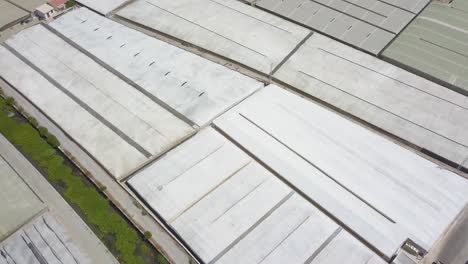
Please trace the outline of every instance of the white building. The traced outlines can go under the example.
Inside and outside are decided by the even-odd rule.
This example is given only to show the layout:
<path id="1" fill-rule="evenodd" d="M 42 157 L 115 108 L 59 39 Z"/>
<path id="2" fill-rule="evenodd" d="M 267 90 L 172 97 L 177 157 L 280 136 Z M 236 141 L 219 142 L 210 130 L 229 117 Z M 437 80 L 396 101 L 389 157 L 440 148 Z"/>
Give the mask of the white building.
<path id="1" fill-rule="evenodd" d="M 44 4 L 36 8 L 34 13 L 42 20 L 43 19 L 48 19 L 54 16 L 56 12 L 54 8 L 50 5 L 48 4 Z"/>

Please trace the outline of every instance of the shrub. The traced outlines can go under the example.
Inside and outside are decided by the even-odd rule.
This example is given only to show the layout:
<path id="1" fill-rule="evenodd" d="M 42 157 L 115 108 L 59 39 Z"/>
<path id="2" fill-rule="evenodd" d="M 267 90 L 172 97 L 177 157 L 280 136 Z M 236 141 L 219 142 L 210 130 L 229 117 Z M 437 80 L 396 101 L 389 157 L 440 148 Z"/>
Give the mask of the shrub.
<path id="1" fill-rule="evenodd" d="M 40 126 L 38 129 L 39 133 L 41 136 L 46 137 L 48 133 L 48 129 L 44 127 Z"/>
<path id="2" fill-rule="evenodd" d="M 152 236 L 151 232 L 147 231 L 145 231 L 144 234 L 144 238 L 147 240 L 151 238 Z"/>
<path id="3" fill-rule="evenodd" d="M 101 192 L 103 192 L 107 190 L 107 187 L 103 185 L 99 185 L 99 188 Z"/>
<path id="4" fill-rule="evenodd" d="M 60 143 L 58 139 L 53 135 L 49 133 L 46 134 L 46 139 L 49 144 L 54 148 L 56 148 L 60 146 Z"/>
<path id="5" fill-rule="evenodd" d="M 142 244 L 141 247 L 141 251 L 146 254 L 148 255 L 152 253 L 151 250 L 147 244 Z"/>
<path id="6" fill-rule="evenodd" d="M 14 106 L 16 103 L 15 99 L 12 97 L 7 97 L 6 99 L 5 97 L 5 102 L 7 105 Z"/>
<path id="7" fill-rule="evenodd" d="M 76 5 L 76 1 L 74 0 L 70 0 L 66 3 L 65 7 L 68 8 L 69 8 Z"/>
<path id="8" fill-rule="evenodd" d="M 39 125 L 37 120 L 33 117 L 30 117 L 28 120 L 30 124 L 34 127 L 38 127 L 38 125 Z"/>
<path id="9" fill-rule="evenodd" d="M 158 260 L 158 264 L 170 264 L 168 260 L 161 254 L 159 254 L 157 258 Z M 191 263 L 195 264 L 197 262 L 193 261 L 192 263 L 192 261 L 189 263 L 193 264 Z"/>

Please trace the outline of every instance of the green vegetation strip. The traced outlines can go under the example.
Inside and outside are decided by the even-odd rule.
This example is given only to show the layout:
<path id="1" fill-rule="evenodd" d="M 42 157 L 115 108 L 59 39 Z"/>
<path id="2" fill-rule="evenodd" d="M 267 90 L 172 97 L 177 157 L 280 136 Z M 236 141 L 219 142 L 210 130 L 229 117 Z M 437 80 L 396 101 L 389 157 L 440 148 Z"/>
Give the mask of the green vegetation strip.
<path id="1" fill-rule="evenodd" d="M 51 135 L 46 131 L 39 132 L 30 123 L 18 121 L 7 114 L 15 112 L 10 105 L 14 103 L 9 99 L 6 100 L 0 97 L 0 132 L 21 150 L 25 154 L 38 164 L 46 173 L 49 180 L 59 182 L 66 186 L 66 190 L 63 194 L 64 198 L 69 202 L 79 207 L 85 216 L 88 223 L 96 226 L 101 233 L 97 235 L 107 244 L 105 237 L 111 236 L 115 239 L 113 245 L 106 245 L 110 248 L 116 248 L 118 252 L 114 253 L 120 262 L 133 264 L 144 263 L 148 263 L 148 259 L 140 255 L 136 255 L 137 249 L 145 254 L 151 254 L 152 249 L 150 249 L 144 240 L 130 224 L 118 213 L 114 210 L 108 200 L 100 194 L 94 186 L 85 183 L 82 178 L 73 174 L 72 170 L 69 166 L 65 165 L 63 157 L 58 154 L 55 148 L 50 144 L 52 140 L 55 146 L 59 145 L 54 141 L 55 137 L 50 140 Z M 167 260 L 158 252 L 156 258 L 159 263 L 168 263 Z M 37 125 L 37 121 L 29 119 L 31 123 Z M 145 233 L 145 237 L 149 238 L 151 234 Z"/>
<path id="2" fill-rule="evenodd" d="M 75 6 L 76 5 L 76 1 L 74 0 L 70 0 L 65 4 L 65 8 L 69 8 Z"/>

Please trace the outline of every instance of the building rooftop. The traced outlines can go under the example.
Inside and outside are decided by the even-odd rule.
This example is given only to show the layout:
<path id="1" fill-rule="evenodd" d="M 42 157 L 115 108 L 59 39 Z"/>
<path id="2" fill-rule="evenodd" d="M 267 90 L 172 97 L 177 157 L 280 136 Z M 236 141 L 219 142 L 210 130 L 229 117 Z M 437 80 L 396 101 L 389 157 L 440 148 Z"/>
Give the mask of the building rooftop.
<path id="1" fill-rule="evenodd" d="M 462 163 L 467 158 L 468 148 L 468 134 L 463 131 L 468 131 L 468 98 L 462 95 L 381 60 L 319 34 L 314 34 L 283 65 L 274 75 L 274 78 L 304 93 L 321 100 L 368 123 L 432 153 L 458 164 Z"/>
<path id="2" fill-rule="evenodd" d="M 434 0 L 421 15 L 417 17 L 383 53 L 384 58 L 424 75 L 434 80 L 438 80 L 447 85 L 468 95 L 468 2 L 461 0 L 455 0 L 448 5 Z"/>
<path id="3" fill-rule="evenodd" d="M 6 41 L 9 48 L 0 48 L 5 63 L 9 62 L 10 68 L 0 62 L 1 75 L 20 91 L 28 95 L 30 100 L 40 108 L 105 167 L 115 178 L 121 178 L 153 156 L 161 153 L 174 145 L 191 133 L 192 128 L 167 110 L 104 68 L 41 25 L 37 25 L 23 31 Z M 16 78 L 26 73 L 28 78 Z M 25 81 L 25 79 L 35 80 L 35 82 Z M 58 56 L 56 50 L 62 50 Z"/>
<path id="4" fill-rule="evenodd" d="M 76 247 L 64 228 L 51 214 L 45 213 L 27 224 L 14 234 L 4 241 L 0 243 L 0 263 L 4 264 L 13 263 L 73 263 L 92 264 L 91 260 Z"/>
<path id="5" fill-rule="evenodd" d="M 426 250 L 430 249 L 468 202 L 468 198 L 465 194 L 468 190 L 467 180 L 431 162 L 375 133 L 320 106 L 283 89 L 270 85 L 257 93 L 214 121 L 214 126 L 226 135 L 291 186 L 351 230 L 389 260 L 406 240 L 410 239 Z"/>
<path id="6" fill-rule="evenodd" d="M 263 84 L 253 79 L 196 55 L 134 30 L 101 16 L 84 8 L 65 15 L 53 22 L 50 26 L 104 63 L 135 83 L 150 95 L 157 98 L 182 115 L 184 119 L 198 126 L 204 126 L 221 113 L 263 86 Z"/>
<path id="7" fill-rule="evenodd" d="M 257 8 L 235 0 L 134 0 L 109 18 L 80 7 L 49 23 L 32 26 L 16 34 L 0 46 L 0 75 L 10 93 L 32 113 L 60 137 L 65 154 L 71 153 L 83 169 L 96 176 L 110 194 L 131 209 L 138 225 L 150 218 L 165 228 L 143 228 L 154 233 L 173 236 L 174 240 L 159 236 L 172 249 L 187 250 L 204 263 L 252 263 L 365 264 L 405 263 L 411 260 L 402 247 L 409 243 L 425 251 L 440 245 L 449 227 L 468 203 L 468 180 L 420 152 L 430 153 L 451 164 L 460 164 L 466 161 L 468 153 L 468 97 L 374 57 L 425 7 L 429 0 L 330 0 L 297 1 L 257 0 Z M 14 199 L 15 206 L 0 204 L 0 210 L 11 212 L 8 218 L 0 219 L 0 264 L 25 259 L 68 262 L 81 258 L 68 248 L 69 238 L 61 233 L 60 221 L 71 233 L 77 246 L 91 252 L 97 241 L 81 238 L 87 227 L 73 214 L 62 220 L 69 208 L 61 205 L 44 213 L 60 196 L 27 177 L 21 177 L 28 185 L 12 176 L 27 175 L 24 163 L 16 171 L 0 157 L 0 187 L 3 200 Z M 236 71 L 142 32 L 171 36 L 170 43 L 201 47 L 195 53 L 209 52 L 214 61 L 231 61 Z M 89 1 L 90 7 L 105 15 L 126 1 L 121 0 Z M 281 18 L 278 14 L 334 36 L 336 40 Z M 268 85 L 239 73 L 254 74 Z M 149 210 L 150 216 L 140 217 L 140 210 Z M 453 6 L 463 10 L 466 5 L 453 2 Z"/>
<path id="8" fill-rule="evenodd" d="M 52 6 L 48 4 L 44 4 L 36 8 L 36 11 L 40 12 L 44 14 L 48 13 L 54 10 L 54 6 L 53 8 Z"/>
<path id="9" fill-rule="evenodd" d="M 355 264 L 384 264 L 383 260 L 288 186 L 213 128 L 205 128 L 201 132 L 137 174 L 128 181 L 131 186 L 181 237 L 204 263 L 288 263 L 341 264 L 347 262 Z"/>
<path id="10" fill-rule="evenodd" d="M 57 35 L 40 25 L 24 30 L 7 41 L 7 47 L 0 50 L 5 59 L 0 62 L 0 74 L 50 117 L 117 179 L 121 179 L 146 162 L 176 145 L 193 132 L 192 126 L 203 126 L 223 112 L 261 87 L 261 83 L 222 66 L 115 23 L 82 7 L 79 11 L 66 14 L 51 24 L 59 32 L 64 32 Z M 16 78 L 27 74 L 28 78 Z M 41 84 L 41 89 L 37 89 L 37 84 Z"/>
<path id="11" fill-rule="evenodd" d="M 120 6 L 124 5 L 125 3 L 129 1 L 130 0 L 97 0 L 99 1 L 93 0 L 77 0 L 79 3 L 103 15 L 105 15 L 109 13 Z"/>
<path id="12" fill-rule="evenodd" d="M 279 0 L 259 0 L 254 1 L 256 6 L 292 20 L 312 29 L 335 38 L 366 51 L 377 55 L 431 0 L 417 0 L 407 1 L 403 0 L 393 1 L 387 0 L 383 1 L 379 0 L 363 0 L 353 1 L 335 0 L 327 1 L 323 0 L 313 1 Z"/>
<path id="13" fill-rule="evenodd" d="M 171 0 L 156 0 L 142 1 L 138 0 L 131 3 L 121 10 L 117 12 L 117 16 L 138 25 L 164 33 L 239 63 L 262 73 L 270 73 L 283 61 L 311 31 L 260 10 L 244 4 L 239 1 L 225 0 L 212 1 L 208 0 L 180 0 L 176 2 Z"/>
<path id="14" fill-rule="evenodd" d="M 387 263 L 409 238 L 422 248 L 429 250 L 468 202 L 468 181 L 400 146 L 314 103 L 276 86 L 269 86 L 262 89 L 214 121 L 213 126 L 203 129 L 196 135 L 133 175 L 127 182 L 142 200 L 175 231 L 204 263 L 230 263 L 261 262 L 330 264 L 353 263 Z"/>

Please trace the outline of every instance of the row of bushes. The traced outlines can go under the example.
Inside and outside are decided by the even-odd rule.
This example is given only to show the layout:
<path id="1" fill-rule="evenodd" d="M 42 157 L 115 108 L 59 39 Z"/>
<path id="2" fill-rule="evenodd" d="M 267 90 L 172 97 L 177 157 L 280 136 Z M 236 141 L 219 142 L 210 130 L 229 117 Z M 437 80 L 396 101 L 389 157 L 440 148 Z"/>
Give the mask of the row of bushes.
<path id="1" fill-rule="evenodd" d="M 23 109 L 23 108 L 17 106 L 16 102 L 13 97 L 6 97 L 5 100 L 5 104 L 12 107 L 17 109 L 22 115 L 26 117 L 31 125 L 38 130 L 41 137 L 45 139 L 52 147 L 56 148 L 60 146 L 60 143 L 58 139 L 48 131 L 48 129 L 39 125 L 38 121 L 33 117 L 29 117 L 29 116 Z"/>

